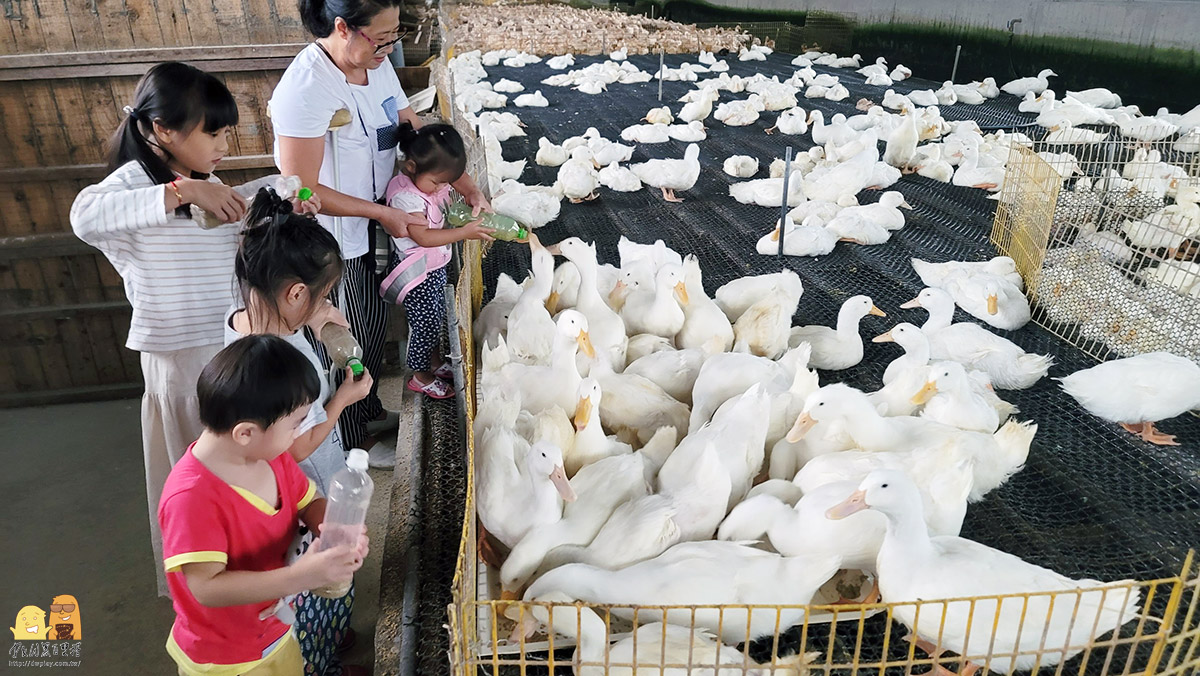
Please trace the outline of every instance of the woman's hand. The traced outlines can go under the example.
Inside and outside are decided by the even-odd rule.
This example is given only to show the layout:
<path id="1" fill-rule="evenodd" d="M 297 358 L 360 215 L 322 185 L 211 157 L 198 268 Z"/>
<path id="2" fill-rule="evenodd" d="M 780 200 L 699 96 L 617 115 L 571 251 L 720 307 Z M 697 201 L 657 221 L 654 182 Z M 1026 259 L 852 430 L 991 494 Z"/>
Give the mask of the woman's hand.
<path id="1" fill-rule="evenodd" d="M 194 204 L 224 223 L 229 223 L 241 220 L 245 214 L 247 206 L 246 200 L 229 186 L 205 180 L 182 178 L 176 184 L 185 203 Z M 165 189 L 171 191 L 170 186 Z"/>
<path id="2" fill-rule="evenodd" d="M 381 225 L 388 234 L 394 237 L 408 237 L 408 226 L 427 226 L 428 222 L 423 214 L 414 213 L 410 214 L 402 210 L 389 207 L 385 207 L 385 211 L 382 218 L 378 219 Z"/>
<path id="3" fill-rule="evenodd" d="M 482 212 L 493 212 L 493 208 L 488 200 L 481 191 L 477 188 L 469 194 L 463 196 L 466 203 L 473 207 L 472 216 L 477 217 Z"/>
<path id="4" fill-rule="evenodd" d="M 475 220 L 458 229 L 463 233 L 464 239 L 471 239 L 487 241 L 495 241 L 493 236 L 495 229 L 484 227 L 481 220 Z"/>

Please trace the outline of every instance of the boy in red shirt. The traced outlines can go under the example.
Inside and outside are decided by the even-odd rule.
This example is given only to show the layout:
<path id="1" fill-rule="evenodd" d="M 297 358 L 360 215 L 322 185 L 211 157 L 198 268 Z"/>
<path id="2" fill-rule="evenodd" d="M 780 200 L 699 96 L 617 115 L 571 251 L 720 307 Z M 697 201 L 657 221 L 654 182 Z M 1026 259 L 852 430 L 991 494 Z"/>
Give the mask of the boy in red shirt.
<path id="1" fill-rule="evenodd" d="M 166 645 L 182 676 L 300 676 L 304 665 L 295 635 L 274 613 L 280 599 L 302 591 L 347 583 L 368 552 L 365 532 L 356 547 L 343 546 L 322 551 L 318 541 L 290 567 L 285 562 L 299 519 L 316 533 L 323 520 L 326 503 L 287 451 L 321 386 L 306 356 L 277 336 L 253 335 L 228 345 L 204 368 L 197 385 L 200 417 L 205 429 L 170 473 L 157 512 L 162 531 L 167 579 L 177 617 Z"/>

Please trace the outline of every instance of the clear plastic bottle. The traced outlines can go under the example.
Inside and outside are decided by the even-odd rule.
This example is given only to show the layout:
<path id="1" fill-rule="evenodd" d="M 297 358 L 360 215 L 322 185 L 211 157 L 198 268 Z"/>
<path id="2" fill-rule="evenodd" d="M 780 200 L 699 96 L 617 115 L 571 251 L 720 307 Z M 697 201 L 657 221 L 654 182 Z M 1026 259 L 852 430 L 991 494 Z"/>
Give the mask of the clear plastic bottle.
<path id="1" fill-rule="evenodd" d="M 321 328 L 319 337 L 335 367 L 340 370 L 350 368 L 356 380 L 361 378 L 364 372 L 364 367 L 362 363 L 363 351 L 361 347 L 347 328 L 334 323 L 328 322 Z"/>
<path id="2" fill-rule="evenodd" d="M 373 491 L 373 482 L 368 473 L 368 453 L 361 449 L 352 449 L 347 456 L 347 467 L 337 472 L 329 482 L 326 509 L 320 535 L 320 546 L 322 550 L 343 545 L 356 545 L 367 515 Z M 311 590 L 315 594 L 324 598 L 335 599 L 343 597 L 349 591 L 350 581 L 342 585 Z"/>
<path id="3" fill-rule="evenodd" d="M 492 236 L 496 239 L 506 241 L 525 241 L 529 235 L 529 230 L 511 217 L 496 213 L 482 212 L 477 216 L 472 216 L 473 208 L 463 202 L 455 202 L 445 207 L 444 214 L 446 224 L 452 227 L 461 227 L 476 220 L 481 220 L 484 227 L 490 228 L 495 231 Z"/>

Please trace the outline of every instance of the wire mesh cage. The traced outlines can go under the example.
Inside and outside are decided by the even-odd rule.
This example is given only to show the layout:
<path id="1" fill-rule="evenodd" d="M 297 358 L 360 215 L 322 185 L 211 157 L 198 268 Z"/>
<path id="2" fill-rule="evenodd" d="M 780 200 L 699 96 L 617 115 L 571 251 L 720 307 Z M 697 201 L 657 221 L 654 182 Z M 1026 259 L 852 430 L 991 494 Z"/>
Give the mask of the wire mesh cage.
<path id="1" fill-rule="evenodd" d="M 1200 155 L 1165 124 L 1151 123 L 1126 131 L 1140 138 L 1129 137 L 1117 126 L 1094 129 L 1064 127 L 1051 129 L 1043 138 L 1012 148 L 992 232 L 992 242 L 1017 262 L 1034 308 L 1034 321 L 1099 360 L 1165 350 L 1200 362 L 1200 207 Z"/>

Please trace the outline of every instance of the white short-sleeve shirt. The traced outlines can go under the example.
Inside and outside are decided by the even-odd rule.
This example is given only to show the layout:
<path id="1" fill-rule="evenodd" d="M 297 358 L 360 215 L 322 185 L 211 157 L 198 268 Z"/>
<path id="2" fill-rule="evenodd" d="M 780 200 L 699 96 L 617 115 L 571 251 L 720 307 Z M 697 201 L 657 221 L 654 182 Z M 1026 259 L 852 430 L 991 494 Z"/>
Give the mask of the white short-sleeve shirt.
<path id="1" fill-rule="evenodd" d="M 269 102 L 270 113 L 275 135 L 274 161 L 280 165 L 278 137 L 311 138 L 326 136 L 325 151 L 318 179 L 323 186 L 334 187 L 333 151 L 327 131 L 333 114 L 343 108 L 350 110 L 352 121 L 338 132 L 340 176 L 340 192 L 372 202 L 382 197 L 389 180 L 395 174 L 398 112 L 410 106 L 394 69 L 387 60 L 373 70 L 367 71 L 367 85 L 352 85 L 317 43 L 312 43 L 299 53 L 284 73 Z M 342 252 L 345 259 L 366 255 L 371 249 L 368 239 L 368 218 L 344 217 L 342 221 Z M 321 215 L 317 218 L 329 231 L 334 232 L 333 218 Z"/>

